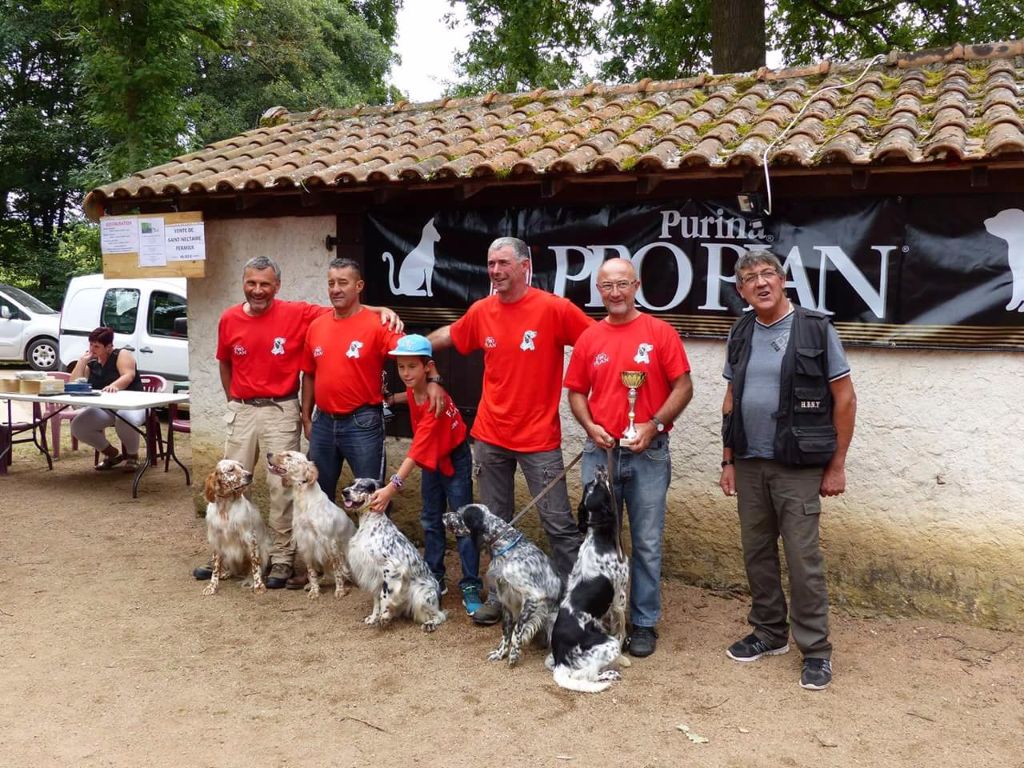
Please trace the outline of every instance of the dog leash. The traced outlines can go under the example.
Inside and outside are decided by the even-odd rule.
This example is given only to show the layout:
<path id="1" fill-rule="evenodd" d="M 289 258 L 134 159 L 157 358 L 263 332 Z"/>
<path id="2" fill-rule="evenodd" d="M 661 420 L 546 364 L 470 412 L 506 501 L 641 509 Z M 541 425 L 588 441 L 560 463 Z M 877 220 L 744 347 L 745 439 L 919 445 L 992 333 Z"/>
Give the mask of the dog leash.
<path id="1" fill-rule="evenodd" d="M 607 457 L 607 470 L 612 509 L 615 513 L 616 519 L 616 532 L 617 554 L 619 562 L 624 562 L 626 558 L 622 538 L 622 520 L 616 500 L 614 491 L 615 445 L 606 449 Z"/>
<path id="2" fill-rule="evenodd" d="M 581 450 L 564 469 L 553 479 L 508 523 L 512 526 L 540 501 L 555 485 L 565 477 L 569 470 L 577 464 L 581 459 L 584 453 Z"/>

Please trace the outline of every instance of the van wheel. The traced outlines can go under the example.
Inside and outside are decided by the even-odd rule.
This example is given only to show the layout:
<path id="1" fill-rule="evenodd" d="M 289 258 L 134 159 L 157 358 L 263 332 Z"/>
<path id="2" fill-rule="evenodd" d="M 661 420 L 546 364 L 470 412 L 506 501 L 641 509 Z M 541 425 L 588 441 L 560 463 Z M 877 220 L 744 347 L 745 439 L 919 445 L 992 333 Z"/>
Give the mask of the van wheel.
<path id="1" fill-rule="evenodd" d="M 35 341 L 30 344 L 26 352 L 26 360 L 33 369 L 46 371 L 55 370 L 59 366 L 57 343 L 55 340 L 48 338 L 43 338 Z"/>

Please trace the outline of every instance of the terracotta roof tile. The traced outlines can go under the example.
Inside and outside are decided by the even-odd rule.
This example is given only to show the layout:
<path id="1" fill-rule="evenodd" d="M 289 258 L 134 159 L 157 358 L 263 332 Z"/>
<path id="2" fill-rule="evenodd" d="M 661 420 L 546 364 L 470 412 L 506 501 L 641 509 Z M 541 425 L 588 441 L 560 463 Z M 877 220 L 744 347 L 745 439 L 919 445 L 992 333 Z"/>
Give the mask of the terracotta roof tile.
<path id="1" fill-rule="evenodd" d="M 279 107 L 266 111 L 262 126 L 93 190 L 85 203 L 90 214 L 101 212 L 104 200 L 305 188 L 351 188 L 366 184 L 449 183 L 484 177 L 672 172 L 684 175 L 693 170 L 759 165 L 770 142 L 770 165 L 804 167 L 898 163 L 923 164 L 953 159 L 982 161 L 1024 153 L 1024 41 L 1011 41 L 891 55 L 850 88 L 830 89 L 853 81 L 869 62 L 828 63 L 784 70 L 607 86 L 596 83 L 565 91 L 536 90 L 524 95 L 490 93 L 481 98 L 441 99 L 424 104 L 400 104 L 291 114 Z"/>

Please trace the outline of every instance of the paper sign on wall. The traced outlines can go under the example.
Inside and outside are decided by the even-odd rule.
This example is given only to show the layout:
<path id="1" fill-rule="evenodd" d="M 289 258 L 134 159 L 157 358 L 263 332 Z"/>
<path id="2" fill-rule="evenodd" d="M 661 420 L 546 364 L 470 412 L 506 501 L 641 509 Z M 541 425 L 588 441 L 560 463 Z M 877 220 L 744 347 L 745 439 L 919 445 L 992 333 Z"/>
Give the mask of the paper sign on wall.
<path id="1" fill-rule="evenodd" d="M 165 229 L 166 255 L 167 261 L 201 260 L 205 258 L 205 235 L 204 222 L 197 222 L 174 224 L 168 224 Z"/>
<path id="2" fill-rule="evenodd" d="M 104 274 L 109 277 L 150 277 L 167 276 L 202 277 L 205 273 L 206 246 L 204 225 L 201 212 L 171 212 L 104 217 L 100 219 L 101 247 Z"/>
<path id="3" fill-rule="evenodd" d="M 124 217 L 105 217 L 100 220 L 101 248 L 102 253 L 135 253 L 139 251 L 139 230 L 135 216 L 126 216 Z"/>

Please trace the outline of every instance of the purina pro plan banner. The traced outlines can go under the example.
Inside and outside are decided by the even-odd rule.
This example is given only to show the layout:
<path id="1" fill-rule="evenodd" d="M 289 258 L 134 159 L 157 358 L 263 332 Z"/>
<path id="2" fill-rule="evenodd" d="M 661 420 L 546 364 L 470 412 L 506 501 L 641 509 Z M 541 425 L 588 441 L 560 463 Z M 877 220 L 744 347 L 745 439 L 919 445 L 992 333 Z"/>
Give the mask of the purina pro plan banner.
<path id="1" fill-rule="evenodd" d="M 770 218 L 758 219 L 736 213 L 734 202 L 676 201 L 614 205 L 467 210 L 375 211 L 367 215 L 365 234 L 366 302 L 400 308 L 409 323 L 431 327 L 447 324 L 490 290 L 486 269 L 486 250 L 495 237 L 510 235 L 524 239 L 532 250 L 533 285 L 567 297 L 596 317 L 604 313 L 595 280 L 600 263 L 613 256 L 631 259 L 642 282 L 636 298 L 639 308 L 668 320 L 683 336 L 722 338 L 746 306 L 735 290 L 734 264 L 745 249 L 771 250 L 784 265 L 788 297 L 800 305 L 830 314 L 845 341 L 855 344 L 900 347 L 958 347 L 976 349 L 1024 349 L 1024 197 L 1002 196 L 832 199 L 780 202 Z"/>

